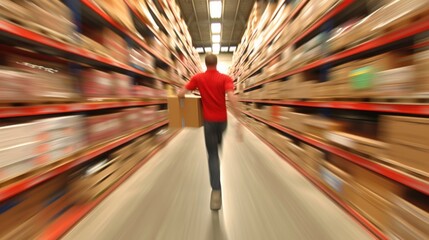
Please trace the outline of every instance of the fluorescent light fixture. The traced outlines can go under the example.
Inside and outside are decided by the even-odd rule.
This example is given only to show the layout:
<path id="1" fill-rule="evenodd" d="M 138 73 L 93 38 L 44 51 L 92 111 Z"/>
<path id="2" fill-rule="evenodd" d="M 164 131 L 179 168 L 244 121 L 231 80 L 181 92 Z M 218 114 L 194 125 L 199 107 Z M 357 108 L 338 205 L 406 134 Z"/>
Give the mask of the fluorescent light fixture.
<path id="1" fill-rule="evenodd" d="M 200 47 L 197 47 L 196 49 L 197 53 L 203 53 L 204 52 L 204 48 Z"/>
<path id="2" fill-rule="evenodd" d="M 204 48 L 205 52 L 212 52 L 212 48 L 210 47 L 206 47 Z"/>
<path id="3" fill-rule="evenodd" d="M 221 31 L 221 23 L 211 23 L 211 29 L 212 33 L 218 33 L 218 35 Z"/>
<path id="4" fill-rule="evenodd" d="M 221 18 L 222 10 L 222 2 L 220 1 L 210 1 L 210 14 L 211 18 Z"/>
<path id="5" fill-rule="evenodd" d="M 228 52 L 229 47 L 228 49 L 228 47 L 223 47 L 225 46 L 221 47 L 220 51 L 221 49 L 221 52 Z"/>
<path id="6" fill-rule="evenodd" d="M 212 42 L 215 43 L 219 43 L 221 40 L 221 36 L 218 34 L 214 35 L 212 35 Z"/>
<path id="7" fill-rule="evenodd" d="M 234 52 L 236 50 L 236 46 L 231 46 L 229 49 L 230 52 Z"/>
<path id="8" fill-rule="evenodd" d="M 213 52 L 219 52 L 220 50 L 220 44 L 218 43 L 213 43 L 212 46 Z"/>

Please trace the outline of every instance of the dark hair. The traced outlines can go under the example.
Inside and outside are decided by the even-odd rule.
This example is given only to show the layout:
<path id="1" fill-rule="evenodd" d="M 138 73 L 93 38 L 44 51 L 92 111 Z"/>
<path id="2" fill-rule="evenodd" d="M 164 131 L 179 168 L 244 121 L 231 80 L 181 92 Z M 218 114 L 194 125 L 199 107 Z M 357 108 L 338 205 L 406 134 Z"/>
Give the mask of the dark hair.
<path id="1" fill-rule="evenodd" d="M 213 54 L 208 54 L 205 56 L 205 60 L 206 66 L 212 66 L 212 67 L 217 65 L 217 56 Z"/>

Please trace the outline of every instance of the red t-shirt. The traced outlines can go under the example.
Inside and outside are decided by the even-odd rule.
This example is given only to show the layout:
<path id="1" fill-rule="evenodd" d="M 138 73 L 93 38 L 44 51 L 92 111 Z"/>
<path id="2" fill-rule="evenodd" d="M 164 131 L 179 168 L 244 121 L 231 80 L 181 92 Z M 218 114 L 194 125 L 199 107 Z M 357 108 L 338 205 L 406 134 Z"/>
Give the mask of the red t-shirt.
<path id="1" fill-rule="evenodd" d="M 201 95 L 202 101 L 204 119 L 207 121 L 218 122 L 222 122 L 227 120 L 227 113 L 226 108 L 225 93 L 234 89 L 233 80 L 228 76 L 224 74 L 220 73 L 214 69 L 208 69 L 205 73 L 201 73 L 193 76 L 186 86 L 186 89 L 191 90 L 198 89 Z"/>

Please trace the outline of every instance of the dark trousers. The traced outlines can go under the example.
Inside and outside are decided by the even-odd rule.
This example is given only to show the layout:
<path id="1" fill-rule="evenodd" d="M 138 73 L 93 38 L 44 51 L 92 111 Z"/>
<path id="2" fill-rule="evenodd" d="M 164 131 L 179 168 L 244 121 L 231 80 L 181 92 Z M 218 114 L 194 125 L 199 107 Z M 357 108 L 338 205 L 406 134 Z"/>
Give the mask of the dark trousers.
<path id="1" fill-rule="evenodd" d="M 227 122 L 210 122 L 204 121 L 204 128 L 205 142 L 208 155 L 209 170 L 211 187 L 215 190 L 221 190 L 220 175 L 220 161 L 218 153 L 218 149 L 222 142 L 223 134 L 227 126 Z"/>

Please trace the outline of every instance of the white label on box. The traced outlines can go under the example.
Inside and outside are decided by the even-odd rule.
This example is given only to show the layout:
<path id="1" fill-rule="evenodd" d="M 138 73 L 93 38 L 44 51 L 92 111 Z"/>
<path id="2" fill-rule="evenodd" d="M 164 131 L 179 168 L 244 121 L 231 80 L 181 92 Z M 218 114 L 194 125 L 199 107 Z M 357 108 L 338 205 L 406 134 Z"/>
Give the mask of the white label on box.
<path id="1" fill-rule="evenodd" d="M 343 190 L 343 183 L 341 179 L 331 172 L 325 168 L 322 167 L 321 170 L 321 176 L 324 181 L 336 191 L 338 192 L 342 192 Z"/>
<path id="2" fill-rule="evenodd" d="M 334 133 L 329 132 L 325 134 L 326 138 L 331 141 L 336 143 L 350 148 L 354 148 L 355 146 L 354 142 L 350 139 L 343 136 L 338 135 Z"/>

